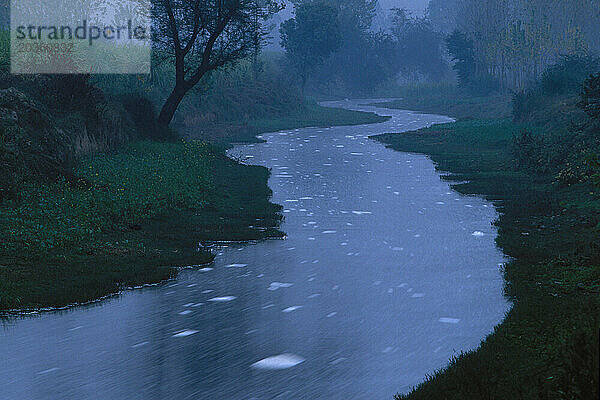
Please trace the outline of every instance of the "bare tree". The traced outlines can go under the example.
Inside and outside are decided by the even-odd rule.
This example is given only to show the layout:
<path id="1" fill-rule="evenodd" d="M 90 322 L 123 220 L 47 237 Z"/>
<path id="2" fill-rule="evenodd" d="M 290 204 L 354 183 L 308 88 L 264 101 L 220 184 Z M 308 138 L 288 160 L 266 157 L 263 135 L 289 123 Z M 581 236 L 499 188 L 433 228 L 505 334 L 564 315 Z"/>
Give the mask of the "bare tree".
<path id="1" fill-rule="evenodd" d="M 175 86 L 165 102 L 158 117 L 158 125 L 165 128 L 171 123 L 179 105 L 188 92 L 197 85 L 204 76 L 208 73 L 251 55 L 256 48 L 257 38 L 265 38 L 266 32 L 262 24 L 269 16 L 281 9 L 281 5 L 276 0 L 156 0 L 153 8 L 154 20 L 154 45 L 157 53 L 172 61 L 175 68 Z"/>

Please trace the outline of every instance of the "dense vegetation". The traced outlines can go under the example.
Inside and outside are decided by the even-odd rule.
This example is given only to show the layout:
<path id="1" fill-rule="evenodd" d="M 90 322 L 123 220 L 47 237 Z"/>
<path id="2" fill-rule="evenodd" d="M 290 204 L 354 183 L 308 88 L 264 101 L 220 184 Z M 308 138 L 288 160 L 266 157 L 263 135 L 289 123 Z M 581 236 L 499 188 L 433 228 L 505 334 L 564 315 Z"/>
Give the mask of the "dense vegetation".
<path id="1" fill-rule="evenodd" d="M 463 182 L 454 186 L 461 193 L 483 195 L 496 203 L 501 216 L 496 223 L 499 230 L 498 245 L 514 260 L 505 265 L 506 293 L 515 305 L 504 320 L 477 350 L 454 358 L 448 367 L 432 376 L 408 395 L 398 395 L 397 399 L 500 399 L 507 398 L 530 399 L 590 399 L 598 397 L 600 302 L 600 187 L 597 179 L 600 169 L 596 154 L 600 151 L 600 121 L 598 117 L 598 75 L 589 76 L 600 69 L 594 58 L 567 58 L 546 70 L 540 80 L 513 98 L 513 120 L 500 114 L 494 118 L 488 110 L 472 106 L 486 102 L 476 98 L 452 103 L 452 111 L 466 120 L 410 133 L 385 135 L 377 138 L 398 150 L 429 154 L 440 170 L 453 172 L 447 179 Z M 427 102 L 426 97 L 419 101 L 429 105 L 428 111 L 441 104 L 440 112 L 447 111 L 442 100 Z M 455 92 L 447 92 L 445 97 L 452 98 Z"/>

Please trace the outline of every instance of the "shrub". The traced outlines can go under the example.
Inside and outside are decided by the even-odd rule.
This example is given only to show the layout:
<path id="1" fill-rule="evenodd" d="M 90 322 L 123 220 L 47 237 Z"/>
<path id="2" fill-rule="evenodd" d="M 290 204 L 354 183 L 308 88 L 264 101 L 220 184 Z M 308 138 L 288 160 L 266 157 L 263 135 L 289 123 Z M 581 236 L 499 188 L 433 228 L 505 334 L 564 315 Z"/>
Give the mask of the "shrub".
<path id="1" fill-rule="evenodd" d="M 156 123 L 157 116 L 155 104 L 151 100 L 144 96 L 139 94 L 128 94 L 123 96 L 121 101 L 125 109 L 129 114 L 134 124 L 137 134 L 139 138 L 156 138 L 160 137 L 160 132 L 157 130 Z"/>
<path id="2" fill-rule="evenodd" d="M 534 134 L 529 130 L 525 129 L 521 131 L 520 135 L 513 137 L 512 149 L 512 153 L 519 168 L 521 168 L 539 171 L 545 164 L 545 145 L 543 137 Z"/>
<path id="3" fill-rule="evenodd" d="M 544 95 L 559 95 L 569 93 L 576 93 L 580 88 L 586 78 L 600 70 L 600 59 L 595 57 L 565 56 L 561 61 L 554 65 L 547 68 L 543 74 L 541 80 L 541 88 Z"/>
<path id="4" fill-rule="evenodd" d="M 600 120 L 600 73 L 592 76 L 586 80 L 583 86 L 583 90 L 581 94 L 581 101 L 577 104 L 591 117 Z"/>

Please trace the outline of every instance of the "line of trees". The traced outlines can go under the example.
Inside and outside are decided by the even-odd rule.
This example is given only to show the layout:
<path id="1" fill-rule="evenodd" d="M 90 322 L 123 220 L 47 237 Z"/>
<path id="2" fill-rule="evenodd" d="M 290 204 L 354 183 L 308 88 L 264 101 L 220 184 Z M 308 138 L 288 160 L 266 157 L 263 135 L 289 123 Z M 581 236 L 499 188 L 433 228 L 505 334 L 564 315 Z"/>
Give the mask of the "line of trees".
<path id="1" fill-rule="evenodd" d="M 448 48 L 453 58 L 457 61 L 456 68 L 463 85 L 470 76 L 475 81 L 483 81 L 490 85 L 492 80 L 499 88 L 520 89 L 539 77 L 547 67 L 555 63 L 563 56 L 585 56 L 600 52 L 600 0 L 431 0 L 428 11 L 429 18 L 438 31 L 448 35 Z"/>

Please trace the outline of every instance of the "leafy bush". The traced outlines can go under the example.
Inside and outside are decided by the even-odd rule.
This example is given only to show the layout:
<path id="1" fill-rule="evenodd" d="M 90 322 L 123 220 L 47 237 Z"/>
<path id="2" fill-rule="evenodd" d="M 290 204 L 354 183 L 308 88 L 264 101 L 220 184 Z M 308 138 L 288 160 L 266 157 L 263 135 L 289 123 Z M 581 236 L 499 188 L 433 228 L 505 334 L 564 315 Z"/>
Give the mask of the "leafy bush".
<path id="1" fill-rule="evenodd" d="M 124 95 L 121 100 L 123 106 L 133 121 L 137 134 L 139 138 L 158 138 L 162 136 L 160 130 L 157 129 L 156 121 L 157 117 L 156 106 L 149 98 L 140 94 L 132 94 L 134 93 Z"/>
<path id="2" fill-rule="evenodd" d="M 534 134 L 529 130 L 523 129 L 519 135 L 513 137 L 512 149 L 512 153 L 518 166 L 521 168 L 538 171 L 546 163 L 545 146 L 543 137 Z"/>
<path id="3" fill-rule="evenodd" d="M 578 104 L 589 116 L 595 119 L 600 120 L 600 73 L 592 76 L 586 80 L 583 86 L 583 90 L 581 94 L 581 100 Z"/>
<path id="4" fill-rule="evenodd" d="M 600 70 L 600 59 L 595 57 L 566 56 L 558 63 L 546 69 L 542 76 L 540 84 L 541 88 L 543 94 L 551 96 L 569 93 L 575 93 L 579 91 L 585 79 Z"/>

